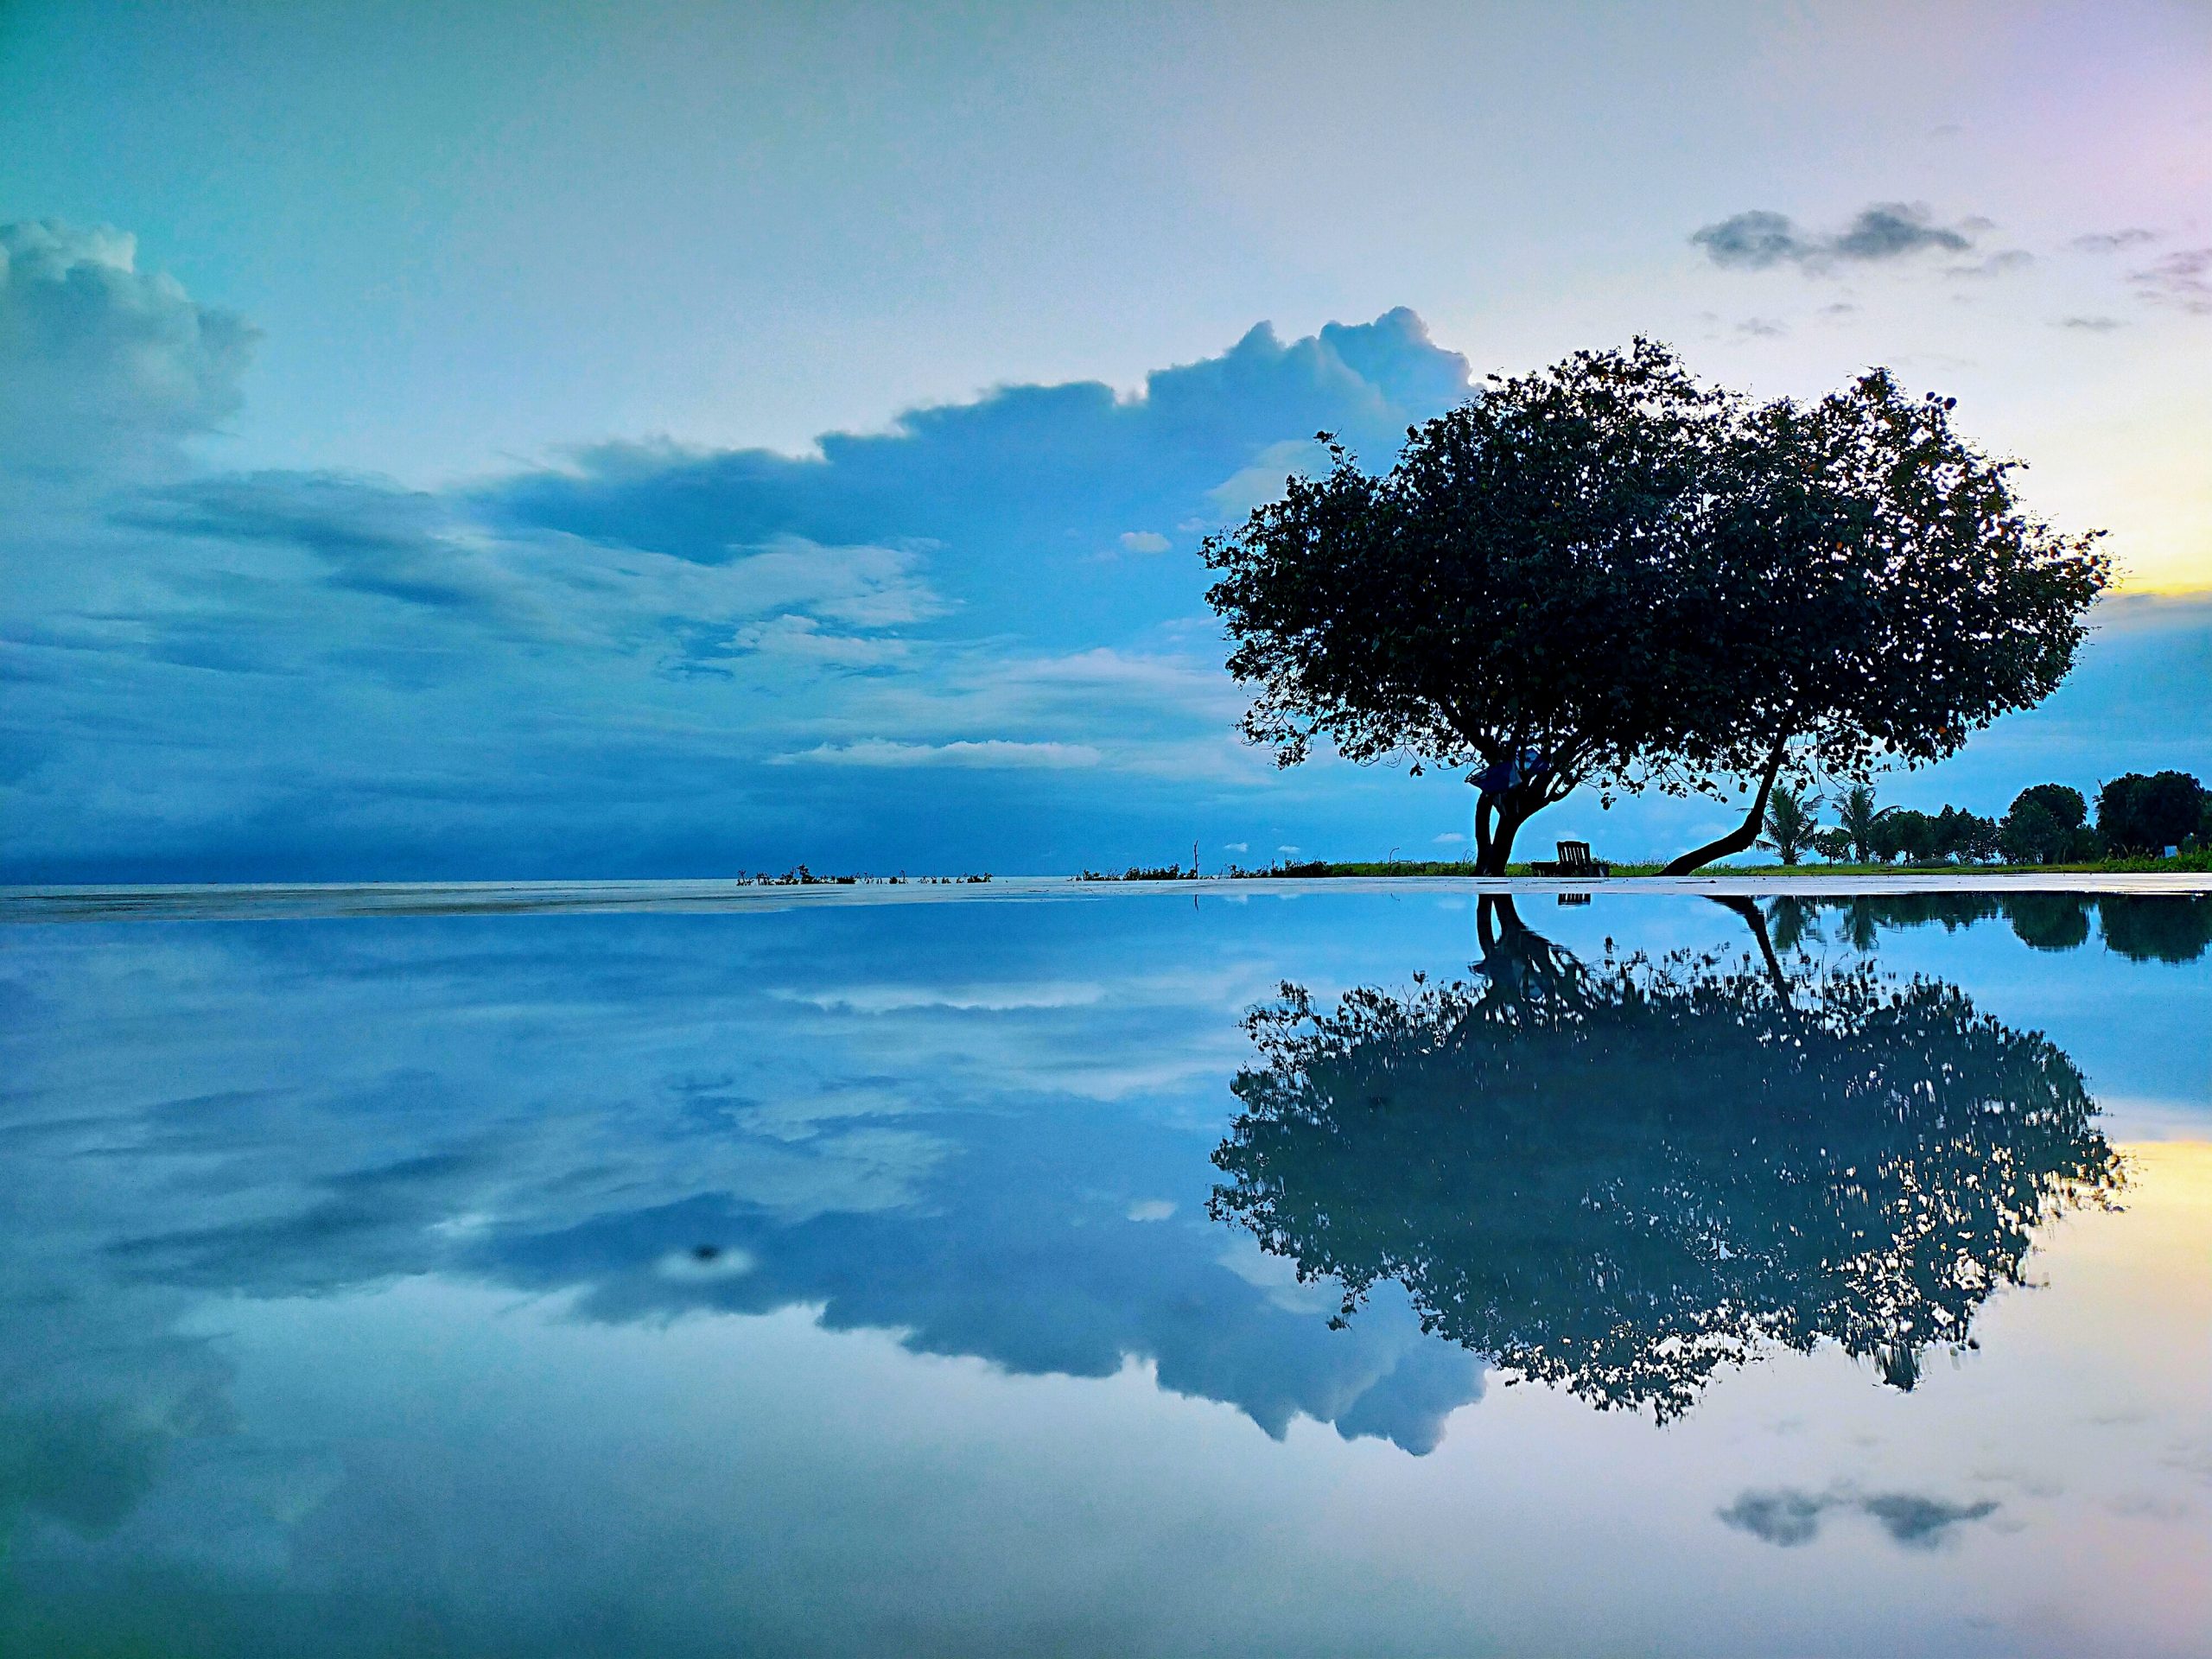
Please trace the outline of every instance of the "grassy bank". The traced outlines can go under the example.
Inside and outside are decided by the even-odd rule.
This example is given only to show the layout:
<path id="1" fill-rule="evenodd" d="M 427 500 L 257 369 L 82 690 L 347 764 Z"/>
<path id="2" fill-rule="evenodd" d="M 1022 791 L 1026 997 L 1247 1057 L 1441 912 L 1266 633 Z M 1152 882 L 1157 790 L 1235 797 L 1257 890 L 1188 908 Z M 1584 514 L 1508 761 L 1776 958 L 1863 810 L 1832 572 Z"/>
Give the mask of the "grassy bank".
<path id="1" fill-rule="evenodd" d="M 1936 863 L 1909 864 L 1802 863 L 1787 867 L 1778 864 L 1713 864 L 1696 873 L 1702 875 L 1910 876 L 1944 874 L 1981 875 L 2083 874 L 2212 873 L 2212 852 L 2193 851 L 2171 858 L 2120 858 L 2044 865 Z M 1462 861 L 1313 861 L 1256 870 L 1233 869 L 1227 873 L 1233 879 L 1323 879 L 1359 877 L 1465 877 L 1473 875 L 1471 862 Z M 1614 879 L 1656 876 L 1662 872 L 1662 863 L 1615 863 L 1610 867 Z M 1189 871 L 1145 871 L 1149 879 L 1189 878 Z M 1507 868 L 1509 876 L 1529 877 L 1535 873 L 1528 863 L 1513 863 Z"/>

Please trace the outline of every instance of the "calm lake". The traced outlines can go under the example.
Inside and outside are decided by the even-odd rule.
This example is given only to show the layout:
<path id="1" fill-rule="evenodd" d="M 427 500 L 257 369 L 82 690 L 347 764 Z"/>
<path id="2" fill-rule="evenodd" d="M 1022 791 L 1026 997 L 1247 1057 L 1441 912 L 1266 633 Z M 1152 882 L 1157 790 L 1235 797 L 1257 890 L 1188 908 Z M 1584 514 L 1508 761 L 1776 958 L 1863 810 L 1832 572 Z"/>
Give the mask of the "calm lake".
<path id="1" fill-rule="evenodd" d="M 0 1651 L 29 1655 L 2204 1655 L 2212 1578 L 2212 899 L 2044 894 L 1747 903 L 1619 893 L 1484 905 L 1448 883 L 950 896 L 943 888 L 675 912 L 292 915 L 24 912 L 0 927 Z"/>

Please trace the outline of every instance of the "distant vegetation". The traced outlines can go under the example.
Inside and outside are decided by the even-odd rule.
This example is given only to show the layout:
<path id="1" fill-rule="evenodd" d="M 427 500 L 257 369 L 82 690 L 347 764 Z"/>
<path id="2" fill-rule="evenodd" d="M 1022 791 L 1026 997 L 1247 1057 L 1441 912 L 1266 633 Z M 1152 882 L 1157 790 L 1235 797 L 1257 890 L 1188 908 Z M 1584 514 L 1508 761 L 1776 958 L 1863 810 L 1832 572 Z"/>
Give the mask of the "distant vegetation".
<path id="1" fill-rule="evenodd" d="M 2000 820 L 1947 804 L 1935 814 L 1900 807 L 1878 808 L 1871 786 L 1855 785 L 1837 803 L 1835 824 L 1822 828 L 1816 820 L 1819 798 L 1782 791 L 1770 804 L 1760 842 L 1788 866 L 1800 865 L 1809 850 L 1833 864 L 1929 867 L 1955 865 L 2064 866 L 2162 859 L 2170 848 L 2181 855 L 2212 855 L 2212 793 L 2190 774 L 2168 770 L 2154 774 L 2128 773 L 2104 784 L 2097 792 L 2094 823 L 2084 795 L 2071 786 L 2050 782 L 2021 791 Z"/>
<path id="2" fill-rule="evenodd" d="M 2092 870 L 2212 869 L 2212 792 L 2189 773 L 2167 770 L 2153 774 L 2126 773 L 2098 789 L 2093 822 L 2088 798 L 2069 785 L 2042 784 L 2020 791 L 2000 819 L 1946 804 L 1936 813 L 1879 804 L 1872 786 L 1854 784 L 1834 804 L 1834 823 L 1822 823 L 1823 798 L 1800 789 L 1779 787 L 1768 805 L 1759 843 L 1790 868 L 1808 868 L 1809 855 L 1827 873 L 1960 868 Z M 1358 861 L 1291 860 L 1253 870 L 1232 864 L 1215 874 L 1227 879 L 1312 879 L 1392 876 L 1461 876 L 1478 873 L 1475 863 L 1464 860 Z M 1190 880 L 1199 875 L 1195 866 L 1133 867 L 1118 874 L 1085 869 L 1083 880 Z M 1613 862 L 1615 875 L 1662 874 L 1662 865 Z M 1527 875 L 1529 866 L 1513 865 L 1502 873 Z"/>

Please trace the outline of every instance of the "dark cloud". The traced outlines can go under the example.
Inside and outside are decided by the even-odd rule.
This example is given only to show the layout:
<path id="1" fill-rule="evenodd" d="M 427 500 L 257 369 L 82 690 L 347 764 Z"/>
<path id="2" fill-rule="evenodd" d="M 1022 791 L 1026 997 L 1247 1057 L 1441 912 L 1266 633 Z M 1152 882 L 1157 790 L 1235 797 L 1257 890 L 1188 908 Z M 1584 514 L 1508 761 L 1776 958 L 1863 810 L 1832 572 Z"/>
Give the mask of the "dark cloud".
<path id="1" fill-rule="evenodd" d="M 172 278 L 137 270 L 134 238 L 108 229 L 83 230 L 52 220 L 0 224 L 0 470 L 66 478 L 173 463 L 178 442 L 217 427 L 241 404 L 239 384 L 258 332 L 231 312 L 195 303 Z"/>
<path id="2" fill-rule="evenodd" d="M 1718 1513 L 1725 1524 L 1779 1547 L 1792 1548 L 1808 1543 L 1817 1535 L 1822 1517 L 1836 1501 L 1833 1498 L 1788 1489 L 1769 1491 L 1745 1491 Z"/>
<path id="3" fill-rule="evenodd" d="M 2141 227 L 2129 227 L 2112 232 L 2088 233 L 2075 238 L 2070 245 L 2075 250 L 2094 253 L 2107 253 L 2137 246 L 2158 239 L 2158 232 Z"/>
<path id="4" fill-rule="evenodd" d="M 1961 253 L 1974 247 L 1978 220 L 1949 226 L 1935 222 L 1928 207 L 1915 204 L 1891 202 L 1868 205 L 1840 230 L 1826 232 L 1807 232 L 1787 215 L 1767 210 L 1749 210 L 1699 229 L 1689 238 L 1715 264 L 1730 269 L 1758 270 L 1789 264 L 1808 270 L 1827 270 L 1840 264 L 1883 263 L 1930 251 Z"/>
<path id="5" fill-rule="evenodd" d="M 2103 315 L 2069 315 L 2060 320 L 2058 326 L 2070 330 L 2094 333 L 2112 332 L 2126 326 L 2120 320 Z"/>
<path id="6" fill-rule="evenodd" d="M 482 582 L 469 580 L 467 553 L 454 539 L 457 527 L 449 506 L 432 495 L 397 488 L 379 480 L 324 474 L 274 473 L 206 478 L 143 493 L 117 512 L 116 523 L 219 543 L 280 544 L 304 549 L 323 562 L 331 586 L 426 606 L 489 609 L 494 596 Z"/>
<path id="7" fill-rule="evenodd" d="M 1905 1548 L 1929 1550 L 1938 1548 L 1958 1526 L 1988 1516 L 1999 1508 L 1993 1499 L 1962 1503 L 1909 1493 L 1888 1493 L 1868 1496 L 1857 1501 L 1859 1509 L 1875 1522 L 1895 1541 Z"/>
<path id="8" fill-rule="evenodd" d="M 1849 1513 L 1866 1516 L 1903 1548 L 1932 1552 L 1947 1542 L 1960 1526 L 1987 1517 L 1999 1507 L 1992 1499 L 1965 1503 L 1907 1492 L 1865 1494 L 1841 1486 L 1820 1494 L 1790 1488 L 1745 1492 L 1717 1514 L 1724 1524 L 1781 1548 L 1797 1548 L 1813 1541 L 1831 1514 Z"/>

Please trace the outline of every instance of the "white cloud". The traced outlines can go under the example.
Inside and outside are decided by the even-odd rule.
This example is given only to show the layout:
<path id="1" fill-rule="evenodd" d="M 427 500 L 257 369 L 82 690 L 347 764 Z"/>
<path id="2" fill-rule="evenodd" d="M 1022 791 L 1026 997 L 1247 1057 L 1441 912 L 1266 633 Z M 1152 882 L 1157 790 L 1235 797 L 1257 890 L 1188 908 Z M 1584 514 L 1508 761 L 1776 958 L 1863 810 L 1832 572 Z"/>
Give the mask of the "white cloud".
<path id="1" fill-rule="evenodd" d="M 76 477 L 175 463 L 174 448 L 184 438 L 213 429 L 240 406 L 239 381 L 259 334 L 238 315 L 194 302 L 172 278 L 137 270 L 135 238 L 109 228 L 78 229 L 53 220 L 0 224 L 0 467 L 25 474 Z"/>
<path id="2" fill-rule="evenodd" d="M 1222 521 L 1239 519 L 1253 509 L 1281 495 L 1287 475 L 1308 474 L 1325 468 L 1328 454 L 1319 442 L 1307 438 L 1275 442 L 1262 449 L 1250 463 L 1238 470 L 1208 493 L 1208 501 Z"/>
<path id="3" fill-rule="evenodd" d="M 807 762 L 848 766 L 1005 768 L 1058 770 L 1096 766 L 1103 759 L 1099 750 L 1088 745 L 1047 741 L 1035 742 L 1000 740 L 960 741 L 934 744 L 869 739 L 842 744 L 823 744 L 809 750 L 775 758 L 779 764 Z"/>
<path id="4" fill-rule="evenodd" d="M 1169 550 L 1171 544 L 1166 537 L 1154 531 L 1124 531 L 1118 538 L 1120 546 L 1128 552 L 1148 555 L 1163 553 Z"/>

